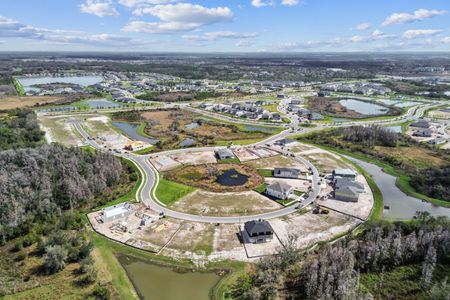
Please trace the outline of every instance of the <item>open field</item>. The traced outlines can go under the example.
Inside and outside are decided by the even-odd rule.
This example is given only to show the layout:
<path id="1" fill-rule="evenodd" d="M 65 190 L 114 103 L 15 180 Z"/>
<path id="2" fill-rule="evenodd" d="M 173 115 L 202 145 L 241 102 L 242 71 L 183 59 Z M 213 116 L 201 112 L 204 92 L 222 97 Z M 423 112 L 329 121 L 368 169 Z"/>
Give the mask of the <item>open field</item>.
<path id="1" fill-rule="evenodd" d="M 195 188 L 175 182 L 167 180 L 163 178 L 160 178 L 158 185 L 156 189 L 155 193 L 159 201 L 167 205 L 170 205 L 174 203 L 184 196 L 194 191 Z"/>
<path id="2" fill-rule="evenodd" d="M 405 164 L 409 165 L 413 165 L 419 168 L 425 168 L 433 166 L 440 166 L 444 165 L 448 163 L 444 157 L 439 155 L 434 151 L 415 146 L 403 147 L 384 147 L 376 146 L 375 150 L 381 154 L 389 156 L 395 157 L 396 160 L 401 161 Z"/>
<path id="3" fill-rule="evenodd" d="M 8 96 L 0 99 L 0 110 L 4 110 L 17 108 L 32 107 L 45 105 L 54 104 L 62 101 L 65 98 L 62 96 Z"/>
<path id="4" fill-rule="evenodd" d="M 76 133 L 74 129 L 72 124 L 70 124 L 68 117 L 59 117 L 45 116 L 40 118 L 41 127 L 46 133 L 46 138 L 48 142 L 55 142 L 60 143 L 67 146 L 78 146 L 82 145 L 82 141 Z"/>
<path id="5" fill-rule="evenodd" d="M 282 207 L 282 206 L 266 197 L 261 195 L 254 191 L 250 191 L 233 193 L 216 193 L 199 190 L 196 191 L 182 198 L 171 206 L 172 209 L 189 213 L 194 214 L 213 216 L 232 216 L 256 214 L 276 210 Z"/>

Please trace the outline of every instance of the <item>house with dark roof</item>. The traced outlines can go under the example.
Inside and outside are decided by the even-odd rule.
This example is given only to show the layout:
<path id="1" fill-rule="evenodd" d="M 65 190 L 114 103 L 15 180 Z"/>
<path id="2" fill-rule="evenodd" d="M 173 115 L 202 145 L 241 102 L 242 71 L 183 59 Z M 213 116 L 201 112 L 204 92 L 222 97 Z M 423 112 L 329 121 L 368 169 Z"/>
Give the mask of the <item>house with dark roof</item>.
<path id="1" fill-rule="evenodd" d="M 355 178 L 356 180 L 356 174 L 353 170 L 349 169 L 335 169 L 332 174 L 334 179 L 338 177 L 345 178 L 350 178 L 354 180 Z"/>
<path id="2" fill-rule="evenodd" d="M 244 225 L 243 238 L 244 242 L 255 243 L 253 244 L 270 242 L 273 238 L 274 234 L 274 231 L 270 223 L 264 220 L 253 220 L 245 223 Z"/>
<path id="3" fill-rule="evenodd" d="M 291 139 L 285 138 L 283 139 L 282 139 L 275 141 L 274 145 L 285 146 L 291 144 L 296 142 L 296 141 Z"/>
<path id="4" fill-rule="evenodd" d="M 266 187 L 265 193 L 268 195 L 278 199 L 284 200 L 288 198 L 292 193 L 293 191 L 293 187 L 285 183 L 281 182 L 276 182 Z"/>
<path id="5" fill-rule="evenodd" d="M 420 137 L 431 137 L 432 135 L 432 130 L 428 128 L 422 128 L 424 129 L 419 129 L 414 132 L 413 135 L 413 136 Z"/>
<path id="6" fill-rule="evenodd" d="M 423 119 L 421 119 L 416 122 L 410 124 L 410 127 L 421 128 L 429 128 L 429 122 Z"/>
<path id="7" fill-rule="evenodd" d="M 296 179 L 300 176 L 301 172 L 299 169 L 291 168 L 274 168 L 274 172 L 273 175 L 274 177 L 285 178 L 292 178 Z"/>
<path id="8" fill-rule="evenodd" d="M 216 155 L 218 159 L 222 160 L 223 159 L 231 159 L 235 157 L 233 153 L 230 149 L 226 148 L 222 148 L 224 149 L 219 149 L 216 151 Z"/>

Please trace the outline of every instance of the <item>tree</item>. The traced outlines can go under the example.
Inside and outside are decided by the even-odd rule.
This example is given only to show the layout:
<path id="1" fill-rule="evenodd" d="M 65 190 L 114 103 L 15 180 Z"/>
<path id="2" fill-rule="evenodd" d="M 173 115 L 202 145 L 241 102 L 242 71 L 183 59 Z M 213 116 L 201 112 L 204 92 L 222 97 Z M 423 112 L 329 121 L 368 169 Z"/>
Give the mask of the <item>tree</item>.
<path id="1" fill-rule="evenodd" d="M 421 280 L 424 287 L 428 287 L 431 284 L 434 271 L 437 259 L 436 250 L 431 244 L 428 248 L 422 268 L 422 276 Z"/>
<path id="2" fill-rule="evenodd" d="M 68 251 L 63 247 L 59 245 L 54 245 L 56 246 L 47 246 L 45 250 L 45 253 L 43 257 L 44 261 L 44 265 L 43 265 L 46 273 L 50 273 L 50 274 L 58 272 L 64 269 L 68 253 Z"/>

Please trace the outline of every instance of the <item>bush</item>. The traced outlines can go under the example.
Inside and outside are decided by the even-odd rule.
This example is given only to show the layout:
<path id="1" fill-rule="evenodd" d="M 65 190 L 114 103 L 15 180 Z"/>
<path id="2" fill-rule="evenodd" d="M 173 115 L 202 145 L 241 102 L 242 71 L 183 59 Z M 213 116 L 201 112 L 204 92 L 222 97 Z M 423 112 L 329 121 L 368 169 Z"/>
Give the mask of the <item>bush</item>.
<path id="1" fill-rule="evenodd" d="M 26 235 L 23 240 L 23 246 L 26 247 L 30 246 L 38 241 L 38 236 L 33 233 L 30 233 Z"/>
<path id="2" fill-rule="evenodd" d="M 111 299 L 110 291 L 105 287 L 99 285 L 93 290 L 92 295 L 95 299 L 100 300 L 107 300 Z"/>
<path id="3" fill-rule="evenodd" d="M 50 274 L 58 272 L 64 269 L 68 254 L 68 251 L 63 247 L 59 245 L 54 245 L 56 246 L 49 246 L 45 248 L 44 261 L 43 267 L 45 272 Z"/>
<path id="4" fill-rule="evenodd" d="M 22 251 L 20 252 L 19 252 L 15 258 L 15 261 L 23 261 L 27 256 L 26 252 Z"/>
<path id="5" fill-rule="evenodd" d="M 21 241 L 17 241 L 19 242 L 16 242 L 11 250 L 14 252 L 18 252 L 22 250 L 23 248 L 23 242 Z"/>

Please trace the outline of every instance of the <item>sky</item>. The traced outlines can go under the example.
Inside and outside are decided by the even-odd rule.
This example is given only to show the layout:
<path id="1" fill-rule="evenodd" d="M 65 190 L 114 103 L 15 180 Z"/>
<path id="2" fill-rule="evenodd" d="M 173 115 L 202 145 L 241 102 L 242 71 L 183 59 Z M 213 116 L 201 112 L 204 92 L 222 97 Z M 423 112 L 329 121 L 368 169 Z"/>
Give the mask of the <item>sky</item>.
<path id="1" fill-rule="evenodd" d="M 249 0 L 0 0 L 0 51 L 104 51 L 127 52 L 290 52 L 415 51 L 450 51 L 450 0 Z"/>

